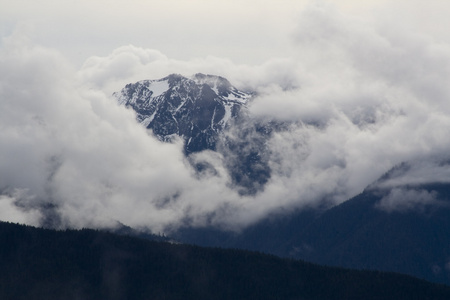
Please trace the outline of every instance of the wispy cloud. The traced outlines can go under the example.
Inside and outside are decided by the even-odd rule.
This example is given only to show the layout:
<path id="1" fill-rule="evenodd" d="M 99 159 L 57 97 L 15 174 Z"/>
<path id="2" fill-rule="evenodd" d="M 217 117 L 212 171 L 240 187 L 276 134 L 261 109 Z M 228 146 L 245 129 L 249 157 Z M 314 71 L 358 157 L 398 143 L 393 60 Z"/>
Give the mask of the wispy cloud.
<path id="1" fill-rule="evenodd" d="M 408 188 L 402 187 L 404 188 L 395 188 L 389 191 L 389 193 L 376 203 L 375 207 L 381 210 L 389 212 L 389 213 L 396 212 L 423 211 L 427 206 L 431 206 L 436 207 L 436 206 L 445 205 L 448 207 L 445 202 L 438 201 L 438 194 L 433 191 L 429 191 L 422 189 L 418 189 Z"/>

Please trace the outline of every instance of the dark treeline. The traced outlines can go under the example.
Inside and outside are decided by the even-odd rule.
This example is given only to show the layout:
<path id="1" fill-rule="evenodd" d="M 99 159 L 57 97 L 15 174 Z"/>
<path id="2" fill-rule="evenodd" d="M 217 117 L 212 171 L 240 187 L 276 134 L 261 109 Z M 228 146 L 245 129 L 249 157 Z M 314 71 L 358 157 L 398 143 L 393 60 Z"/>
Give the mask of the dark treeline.
<path id="1" fill-rule="evenodd" d="M 326 267 L 249 251 L 205 248 L 194 246 L 147 240 L 92 230 L 74 230 L 58 231 L 0 222 L 0 299 L 35 299 L 173 299 L 397 299 L 450 299 L 450 287 L 431 283 L 401 274 L 368 271 L 360 271 Z"/>

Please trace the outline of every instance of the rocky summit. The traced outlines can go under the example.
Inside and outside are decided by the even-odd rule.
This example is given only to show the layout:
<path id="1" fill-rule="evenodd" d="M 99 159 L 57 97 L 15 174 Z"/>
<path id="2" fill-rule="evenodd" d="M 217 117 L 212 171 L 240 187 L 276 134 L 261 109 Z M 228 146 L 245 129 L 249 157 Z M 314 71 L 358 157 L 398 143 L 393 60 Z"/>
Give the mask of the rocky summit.
<path id="1" fill-rule="evenodd" d="M 251 97 L 251 93 L 240 91 L 231 85 L 228 80 L 220 76 L 196 74 L 189 79 L 175 73 L 164 78 L 156 80 L 145 80 L 128 84 L 119 92 L 114 94 L 120 104 L 133 109 L 137 114 L 137 121 L 152 131 L 161 141 L 170 141 L 176 136 L 182 137 L 185 141 L 185 150 L 187 154 L 201 151 L 206 149 L 215 150 L 218 134 L 230 125 L 231 120 L 235 119 Z"/>

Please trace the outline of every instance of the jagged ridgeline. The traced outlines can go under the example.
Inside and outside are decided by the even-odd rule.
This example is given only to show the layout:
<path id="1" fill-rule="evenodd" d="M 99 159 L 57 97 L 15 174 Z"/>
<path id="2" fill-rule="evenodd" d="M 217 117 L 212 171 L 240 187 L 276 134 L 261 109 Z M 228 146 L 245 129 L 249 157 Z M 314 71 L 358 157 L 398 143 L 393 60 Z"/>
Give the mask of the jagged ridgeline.
<path id="1" fill-rule="evenodd" d="M 247 105 L 254 93 L 241 91 L 231 85 L 228 80 L 220 76 L 196 74 L 189 79 L 175 73 L 164 78 L 156 80 L 145 80 L 134 83 L 127 84 L 121 91 L 114 94 L 120 104 L 132 109 L 136 112 L 137 121 L 147 128 L 152 130 L 155 136 L 162 141 L 169 142 L 175 137 L 181 137 L 185 142 L 184 150 L 186 155 L 206 150 L 212 150 L 222 153 L 228 170 L 234 183 L 242 194 L 253 194 L 261 190 L 270 177 L 270 171 L 265 143 L 271 132 L 271 127 L 259 121 L 250 120 L 247 113 Z M 203 164 L 196 165 L 199 172 L 211 166 Z"/>

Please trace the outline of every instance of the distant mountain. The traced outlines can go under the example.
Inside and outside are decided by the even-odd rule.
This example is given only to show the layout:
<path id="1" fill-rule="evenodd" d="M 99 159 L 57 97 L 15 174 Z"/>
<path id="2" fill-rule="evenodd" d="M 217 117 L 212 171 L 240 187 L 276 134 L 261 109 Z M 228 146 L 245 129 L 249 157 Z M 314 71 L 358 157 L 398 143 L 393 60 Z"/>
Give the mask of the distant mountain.
<path id="1" fill-rule="evenodd" d="M 404 164 L 390 172 L 359 195 L 325 212 L 301 231 L 285 242 L 283 252 L 290 256 L 329 265 L 400 272 L 436 282 L 450 284 L 450 183 L 434 182 L 388 186 L 382 185 L 394 176 L 400 178 L 408 172 L 408 164 Z"/>
<path id="2" fill-rule="evenodd" d="M 253 94 L 240 91 L 232 86 L 228 80 L 219 76 L 196 74 L 189 79 L 175 73 L 164 78 L 156 80 L 145 80 L 126 85 L 120 92 L 114 94 L 119 103 L 135 110 L 137 114 L 137 120 L 145 127 L 152 130 L 157 137 L 164 141 L 169 141 L 175 136 L 179 136 L 185 139 L 185 149 L 186 153 L 198 152 L 207 149 L 216 150 L 217 135 L 227 127 L 233 119 L 237 118 L 241 110 L 251 98 Z"/>
<path id="3" fill-rule="evenodd" d="M 433 281 L 450 285 L 450 184 L 443 182 L 432 182 L 416 184 L 384 185 L 389 182 L 401 182 L 401 178 L 408 175 L 410 164 L 405 163 L 389 171 L 376 182 L 365 189 L 362 193 L 339 205 L 326 210 L 303 210 L 287 215 L 273 216 L 249 227 L 238 233 L 231 233 L 209 228 L 204 229 L 184 228 L 173 234 L 181 241 L 194 243 L 205 246 L 217 246 L 248 249 L 262 251 L 285 257 L 290 257 L 332 266 L 400 272 Z"/>
<path id="4" fill-rule="evenodd" d="M 185 143 L 184 149 L 187 156 L 191 154 L 205 150 L 211 150 L 219 152 L 223 155 L 225 164 L 235 185 L 241 194 L 254 194 L 261 190 L 270 177 L 270 173 L 265 142 L 275 128 L 273 123 L 249 120 L 247 110 L 247 104 L 251 99 L 254 93 L 241 91 L 231 85 L 229 81 L 223 77 L 212 75 L 205 75 L 199 73 L 189 78 L 174 74 L 158 80 L 145 80 L 128 84 L 119 92 L 113 94 L 119 103 L 135 111 L 137 121 L 150 130 L 162 141 L 170 142 L 175 137 L 181 137 Z M 212 166 L 197 162 L 196 167 L 199 172 Z M 233 126 L 240 130 L 232 130 Z"/>
<path id="5" fill-rule="evenodd" d="M 294 211 L 289 215 L 271 216 L 237 233 L 225 232 L 215 228 L 181 228 L 171 234 L 180 241 L 206 246 L 215 246 L 256 250 L 287 257 L 299 258 L 323 264 L 356 268 L 366 268 L 405 273 L 437 282 L 450 284 L 450 185 L 439 179 L 438 173 L 433 176 L 433 169 L 425 169 L 425 176 L 436 177 L 425 184 L 408 177 L 411 172 L 421 172 L 414 162 L 403 164 L 395 168 L 368 187 L 359 195 L 331 209 L 322 209 Z M 234 184 L 241 194 L 256 194 L 263 189 L 271 174 L 266 143 L 274 132 L 286 130 L 288 124 L 272 121 L 252 120 L 246 112 L 247 103 L 251 100 L 252 94 L 237 90 L 225 78 L 209 75 L 197 74 L 190 79 L 175 74 L 159 80 L 147 80 L 128 85 L 119 93 L 115 94 L 120 103 L 135 110 L 138 121 L 154 132 L 157 137 L 164 141 L 169 141 L 175 136 L 179 136 L 185 140 L 185 152 L 188 157 L 193 153 L 205 150 L 213 150 L 221 153 Z M 197 163 L 196 167 L 199 172 L 212 166 Z M 450 164 L 444 160 L 437 168 L 450 168 Z"/>
<path id="6" fill-rule="evenodd" d="M 431 283 L 400 274 L 340 269 L 320 266 L 299 261 L 284 259 L 258 253 L 239 250 L 210 249 L 193 246 L 152 241 L 91 230 L 74 230 L 56 231 L 0 222 L 0 300 L 103 299 L 194 299 L 198 300 L 207 299 L 328 299 L 450 299 L 450 287 Z"/>

